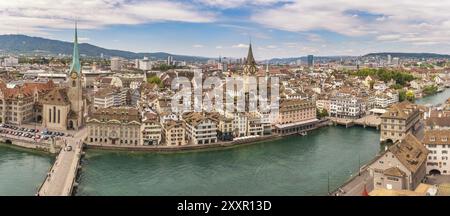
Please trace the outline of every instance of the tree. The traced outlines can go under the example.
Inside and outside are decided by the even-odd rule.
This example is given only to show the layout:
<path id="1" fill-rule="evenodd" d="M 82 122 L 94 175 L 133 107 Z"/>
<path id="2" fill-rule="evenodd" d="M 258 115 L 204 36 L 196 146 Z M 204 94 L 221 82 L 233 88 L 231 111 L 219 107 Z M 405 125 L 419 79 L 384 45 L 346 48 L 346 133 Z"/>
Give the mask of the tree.
<path id="1" fill-rule="evenodd" d="M 395 84 L 390 87 L 392 88 L 398 90 L 403 88 L 404 86 L 399 84 Z"/>
<path id="2" fill-rule="evenodd" d="M 435 85 L 429 85 L 425 87 L 424 86 L 423 93 L 425 93 L 427 95 L 431 95 L 437 93 L 438 89 L 439 88 Z"/>
<path id="3" fill-rule="evenodd" d="M 155 76 L 148 77 L 147 80 L 148 83 L 152 83 L 157 85 L 161 88 L 165 87 L 164 86 L 164 83 L 162 81 L 158 76 L 154 75 Z"/>
<path id="4" fill-rule="evenodd" d="M 317 117 L 322 118 L 329 116 L 328 111 L 325 109 L 321 109 L 323 110 L 316 109 L 316 113 Z"/>
<path id="5" fill-rule="evenodd" d="M 399 92 L 399 102 L 401 102 L 406 100 L 406 91 L 402 90 L 400 91 Z"/>
<path id="6" fill-rule="evenodd" d="M 411 102 L 414 102 L 415 100 L 415 96 L 414 92 L 410 90 L 411 91 L 407 91 L 406 94 L 406 99 Z"/>

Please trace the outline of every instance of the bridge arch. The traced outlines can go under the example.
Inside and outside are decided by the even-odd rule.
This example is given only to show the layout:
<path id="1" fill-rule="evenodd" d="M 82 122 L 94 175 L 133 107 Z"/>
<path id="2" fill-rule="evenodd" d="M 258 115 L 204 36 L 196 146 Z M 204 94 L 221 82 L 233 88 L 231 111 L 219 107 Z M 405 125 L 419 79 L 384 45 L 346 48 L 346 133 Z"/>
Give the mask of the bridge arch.
<path id="1" fill-rule="evenodd" d="M 433 169 L 429 171 L 429 174 L 432 175 L 441 175 L 441 171 L 440 171 L 436 169 Z"/>

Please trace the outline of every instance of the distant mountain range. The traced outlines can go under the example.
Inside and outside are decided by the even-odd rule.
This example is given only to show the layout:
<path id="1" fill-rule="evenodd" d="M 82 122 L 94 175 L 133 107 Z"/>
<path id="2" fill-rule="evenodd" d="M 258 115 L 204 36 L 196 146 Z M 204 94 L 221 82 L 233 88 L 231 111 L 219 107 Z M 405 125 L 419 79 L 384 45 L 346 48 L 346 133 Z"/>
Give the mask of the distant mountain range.
<path id="1" fill-rule="evenodd" d="M 303 64 L 306 64 L 307 62 L 307 56 L 302 56 L 300 57 L 280 58 L 273 58 L 269 60 L 268 60 L 270 64 L 284 64 L 295 63 L 299 61 Z M 354 56 L 314 56 L 314 62 L 321 62 L 338 61 L 342 59 L 347 59 L 351 58 L 356 59 L 356 57 Z"/>
<path id="2" fill-rule="evenodd" d="M 9 53 L 32 54 L 30 55 L 39 54 L 56 55 L 60 54 L 71 55 L 73 47 L 73 43 L 63 41 L 47 39 L 39 37 L 32 37 L 24 35 L 0 35 L 0 53 Z M 195 56 L 177 55 L 163 52 L 147 53 L 138 53 L 127 51 L 108 49 L 100 47 L 87 43 L 81 43 L 79 46 L 80 54 L 92 57 L 99 57 L 103 54 L 104 58 L 115 57 L 120 57 L 128 59 L 141 59 L 145 57 L 161 60 L 166 60 L 168 56 L 173 56 L 174 60 L 193 62 L 205 62 L 211 58 Z M 370 53 L 361 57 L 376 57 L 374 56 L 386 57 L 390 54 L 392 58 L 396 57 L 403 58 L 445 58 L 450 59 L 450 55 L 431 53 L 410 53 L 388 52 L 384 52 L 380 53 Z M 296 62 L 299 60 L 303 63 L 307 63 L 307 56 L 302 57 L 280 58 L 275 58 L 268 60 L 270 64 L 284 64 Z M 356 58 L 356 56 L 314 56 L 314 62 L 324 62 L 343 59 Z"/>
<path id="3" fill-rule="evenodd" d="M 448 58 L 446 59 L 450 58 L 450 55 L 443 54 L 429 53 L 409 53 L 391 52 L 384 52 L 380 53 L 370 53 L 363 56 L 364 57 L 376 57 L 374 56 L 386 57 L 390 54 L 392 58 L 396 57 L 403 58 Z"/>
<path id="4" fill-rule="evenodd" d="M 0 52 L 30 54 L 40 54 L 57 55 L 59 54 L 72 55 L 73 43 L 56 40 L 47 39 L 39 37 L 32 37 L 24 35 L 0 35 Z M 104 57 L 120 57 L 128 59 L 140 59 L 145 57 L 163 60 L 167 59 L 168 56 L 173 56 L 174 60 L 193 62 L 202 62 L 208 60 L 209 58 L 193 56 L 175 55 L 163 52 L 147 53 L 138 53 L 119 50 L 107 49 L 86 43 L 81 43 L 79 46 L 80 54 L 92 57 L 99 57 L 103 54 Z"/>

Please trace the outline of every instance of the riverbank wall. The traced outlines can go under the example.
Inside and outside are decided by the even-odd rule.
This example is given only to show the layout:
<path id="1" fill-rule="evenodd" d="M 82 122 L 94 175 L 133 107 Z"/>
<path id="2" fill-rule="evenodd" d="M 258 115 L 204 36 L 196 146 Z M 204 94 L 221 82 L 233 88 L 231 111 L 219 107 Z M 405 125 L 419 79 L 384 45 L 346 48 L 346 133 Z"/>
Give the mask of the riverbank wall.
<path id="1" fill-rule="evenodd" d="M 216 150 L 236 147 L 239 146 L 250 145 L 265 142 L 277 140 L 284 137 L 276 135 L 270 135 L 272 136 L 267 136 L 234 141 L 226 142 L 220 142 L 212 144 L 193 145 L 177 146 L 125 146 L 103 145 L 96 145 L 85 143 L 86 149 L 108 150 L 121 151 L 132 151 L 155 152 L 180 152 L 193 151 L 212 150 Z"/>
<path id="2" fill-rule="evenodd" d="M 53 154 L 57 154 L 59 148 L 57 147 L 52 148 L 52 146 L 50 142 L 35 142 L 6 136 L 2 135 L 1 137 L 0 135 L 0 142 L 5 144 L 8 145 L 12 145 L 16 147 L 34 150 L 40 151 Z"/>
<path id="3" fill-rule="evenodd" d="M 85 143 L 86 149 L 106 150 L 119 151 L 132 151 L 155 152 L 162 152 L 160 153 L 169 152 L 187 152 L 192 151 L 213 150 L 217 150 L 255 144 L 272 141 L 280 139 L 291 136 L 300 136 L 297 134 L 291 134 L 283 135 L 273 134 L 273 135 L 257 137 L 253 138 L 238 140 L 231 141 L 227 142 L 219 142 L 211 144 L 194 145 L 174 146 L 130 146 L 108 145 L 100 145 Z M 311 131 L 315 130 L 332 125 L 328 120 L 320 120 L 316 125 Z"/>

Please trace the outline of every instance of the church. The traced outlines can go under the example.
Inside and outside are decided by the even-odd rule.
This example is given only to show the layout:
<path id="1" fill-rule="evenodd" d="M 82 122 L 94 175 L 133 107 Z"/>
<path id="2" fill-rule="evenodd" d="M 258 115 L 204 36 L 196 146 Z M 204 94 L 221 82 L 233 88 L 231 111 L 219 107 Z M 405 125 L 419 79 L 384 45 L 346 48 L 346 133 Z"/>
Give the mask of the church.
<path id="1" fill-rule="evenodd" d="M 80 57 L 78 48 L 77 27 L 75 27 L 75 34 L 71 67 L 69 71 L 69 76 L 64 86 L 52 89 L 48 94 L 46 94 L 42 100 L 42 126 L 50 130 L 77 130 L 83 127 L 84 123 L 84 113 L 86 109 L 86 100 L 83 94 L 83 89 L 82 85 L 83 77 L 81 71 Z"/>

